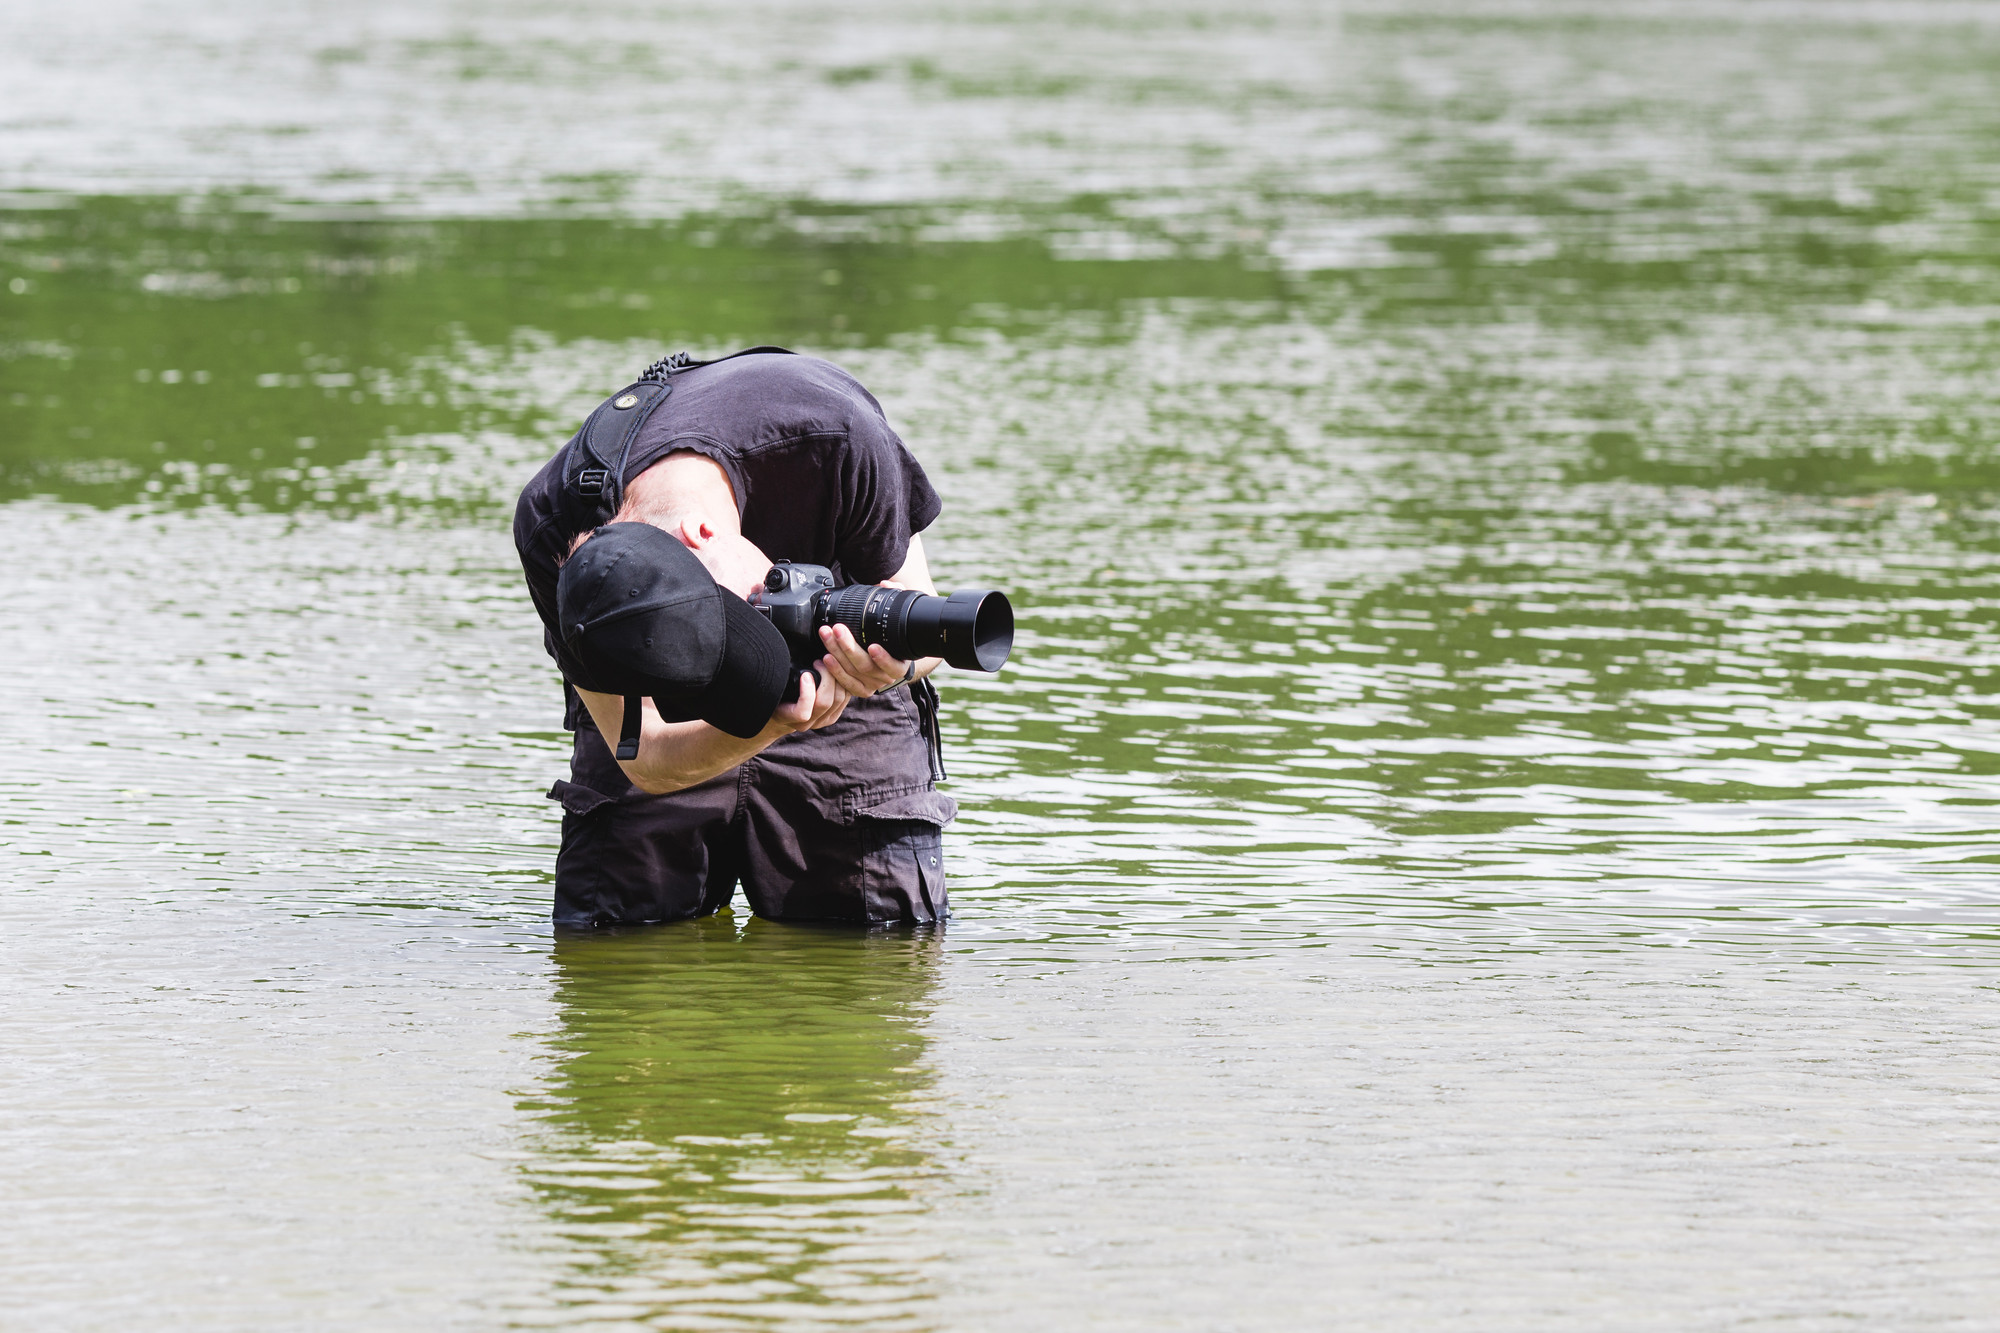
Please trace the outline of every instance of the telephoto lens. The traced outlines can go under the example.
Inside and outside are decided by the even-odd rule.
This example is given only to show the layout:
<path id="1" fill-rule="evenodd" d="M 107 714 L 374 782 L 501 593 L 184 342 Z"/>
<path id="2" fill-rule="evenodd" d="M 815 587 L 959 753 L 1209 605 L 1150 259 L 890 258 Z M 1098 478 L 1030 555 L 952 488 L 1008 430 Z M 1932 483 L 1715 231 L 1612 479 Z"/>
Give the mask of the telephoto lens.
<path id="1" fill-rule="evenodd" d="M 892 657 L 905 661 L 938 656 L 956 668 L 992 672 L 1001 669 L 1010 655 L 1014 634 L 1014 616 L 1006 594 L 993 590 L 960 590 L 944 598 L 912 590 L 859 584 L 822 592 L 816 600 L 815 619 L 819 625 L 844 624 L 863 647 L 879 643 Z"/>
<path id="2" fill-rule="evenodd" d="M 824 650 L 818 630 L 843 623 L 863 647 L 878 644 L 900 661 L 939 656 L 958 669 L 998 671 L 1009 658 L 1014 636 L 1014 614 L 1007 596 L 996 590 L 962 590 L 945 597 L 869 584 L 835 587 L 835 576 L 827 567 L 799 562 L 776 562 L 761 588 L 752 592 L 749 603 L 777 627 L 790 645 L 796 666 L 809 666 Z"/>

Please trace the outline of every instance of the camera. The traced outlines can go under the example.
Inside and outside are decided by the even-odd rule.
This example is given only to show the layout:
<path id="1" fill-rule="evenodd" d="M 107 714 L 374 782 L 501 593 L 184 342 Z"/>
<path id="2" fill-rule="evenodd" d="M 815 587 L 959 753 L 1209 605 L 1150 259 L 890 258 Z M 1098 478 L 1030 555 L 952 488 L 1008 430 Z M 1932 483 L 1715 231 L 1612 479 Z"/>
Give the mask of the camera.
<path id="1" fill-rule="evenodd" d="M 799 668 L 807 667 L 826 652 L 818 634 L 819 628 L 844 623 L 863 648 L 876 643 L 900 661 L 939 656 L 956 668 L 993 672 L 1008 659 L 1014 636 L 1014 616 L 1008 597 L 995 590 L 962 590 L 945 597 L 870 584 L 836 587 L 832 570 L 818 565 L 779 561 L 749 601 L 784 635 Z"/>

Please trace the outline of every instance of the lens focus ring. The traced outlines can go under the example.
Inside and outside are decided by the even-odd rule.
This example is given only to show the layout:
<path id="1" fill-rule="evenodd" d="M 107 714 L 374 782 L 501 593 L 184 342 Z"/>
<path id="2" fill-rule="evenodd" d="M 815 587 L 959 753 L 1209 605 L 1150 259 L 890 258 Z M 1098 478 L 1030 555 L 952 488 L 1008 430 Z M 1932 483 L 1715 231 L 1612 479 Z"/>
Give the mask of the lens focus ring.
<path id="1" fill-rule="evenodd" d="M 834 590 L 826 601 L 825 623 L 846 625 L 860 645 L 880 644 L 894 656 L 902 656 L 892 631 L 895 611 L 901 601 L 919 594 L 867 584 L 856 584 Z"/>

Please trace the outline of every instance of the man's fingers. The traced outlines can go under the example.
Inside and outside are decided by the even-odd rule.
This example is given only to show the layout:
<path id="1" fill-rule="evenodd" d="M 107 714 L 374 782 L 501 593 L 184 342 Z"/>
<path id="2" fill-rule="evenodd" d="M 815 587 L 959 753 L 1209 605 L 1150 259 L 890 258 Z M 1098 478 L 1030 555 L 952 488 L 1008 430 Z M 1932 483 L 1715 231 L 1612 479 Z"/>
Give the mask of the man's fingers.
<path id="1" fill-rule="evenodd" d="M 865 651 L 845 624 L 822 628 L 821 636 L 829 651 L 825 662 L 839 669 L 840 684 L 853 696 L 866 697 L 901 682 L 908 668 L 908 663 L 895 658 L 879 644 L 868 645 Z"/>
<path id="2" fill-rule="evenodd" d="M 873 693 L 899 681 L 907 668 L 907 664 L 895 658 L 880 644 L 871 644 L 864 649 L 853 637 L 847 625 L 827 627 L 821 636 L 830 649 L 829 655 L 837 659 L 853 679 L 869 682 L 861 694 Z"/>
<path id="3" fill-rule="evenodd" d="M 855 674 L 865 673 L 871 665 L 870 655 L 859 646 L 846 625 L 829 626 L 822 634 L 822 639 L 829 647 L 829 655 L 835 658 Z"/>
<path id="4" fill-rule="evenodd" d="M 779 705 L 775 715 L 798 729 L 808 726 L 812 720 L 815 702 L 815 692 L 812 673 L 801 673 L 800 686 L 797 698 L 793 701 Z"/>
<path id="5" fill-rule="evenodd" d="M 873 673 L 883 678 L 883 687 L 901 682 L 909 669 L 909 662 L 895 657 L 881 644 L 869 644 L 866 651 L 869 666 Z"/>
<path id="6" fill-rule="evenodd" d="M 812 671 L 801 672 L 798 696 L 795 701 L 779 706 L 774 715 L 791 730 L 815 729 L 829 724 L 840 716 L 851 695 L 834 677 L 816 679 Z"/>
<path id="7" fill-rule="evenodd" d="M 875 687 L 859 679 L 830 654 L 821 660 L 820 665 L 823 671 L 850 696 L 861 697 L 871 694 Z"/>
<path id="8" fill-rule="evenodd" d="M 849 699 L 849 693 L 832 682 L 823 682 L 818 698 L 813 718 L 808 726 L 815 729 L 828 725 L 841 715 Z"/>

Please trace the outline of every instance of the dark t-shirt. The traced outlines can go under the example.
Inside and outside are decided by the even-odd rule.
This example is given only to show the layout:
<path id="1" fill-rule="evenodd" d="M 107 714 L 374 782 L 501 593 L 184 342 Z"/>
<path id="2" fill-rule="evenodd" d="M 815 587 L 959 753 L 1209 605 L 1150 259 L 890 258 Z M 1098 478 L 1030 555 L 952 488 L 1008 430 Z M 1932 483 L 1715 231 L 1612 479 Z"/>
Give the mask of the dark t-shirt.
<path id="1" fill-rule="evenodd" d="M 744 535 L 772 558 L 829 565 L 840 582 L 874 583 L 893 576 L 907 559 L 909 539 L 935 521 L 942 507 L 922 468 L 890 427 L 878 401 L 850 375 L 824 360 L 798 355 L 758 352 L 675 372 L 670 393 L 634 439 L 621 479 L 625 484 L 672 451 L 693 451 L 709 457 L 725 470 L 737 498 Z M 579 530 L 561 504 L 565 457 L 572 445 L 559 452 L 524 488 L 517 506 L 514 534 L 534 604 L 545 625 L 545 645 L 571 682 L 578 676 L 562 651 L 555 615 L 559 563 Z"/>

